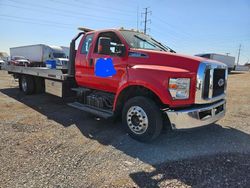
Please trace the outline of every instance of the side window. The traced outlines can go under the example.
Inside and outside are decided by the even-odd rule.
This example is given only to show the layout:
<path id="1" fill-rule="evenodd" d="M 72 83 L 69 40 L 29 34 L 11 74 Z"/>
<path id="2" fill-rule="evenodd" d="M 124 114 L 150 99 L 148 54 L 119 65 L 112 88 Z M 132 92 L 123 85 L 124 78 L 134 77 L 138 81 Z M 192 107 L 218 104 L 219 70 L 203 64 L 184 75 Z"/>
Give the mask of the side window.
<path id="1" fill-rule="evenodd" d="M 82 46 L 81 50 L 81 54 L 87 54 L 89 51 L 90 46 L 93 40 L 93 35 L 95 34 L 89 34 L 91 35 L 87 35 L 84 40 Z"/>
<path id="2" fill-rule="evenodd" d="M 119 50 L 119 49 L 118 45 L 121 44 L 122 44 L 120 38 L 113 32 L 102 32 L 104 33 L 100 33 L 98 37 L 97 41 L 95 45 L 95 49 L 94 52 L 97 53 L 98 49 L 98 42 L 100 37 L 107 37 L 111 39 L 111 48 L 110 46 L 111 55 L 118 55 L 114 52 L 118 52 Z"/>

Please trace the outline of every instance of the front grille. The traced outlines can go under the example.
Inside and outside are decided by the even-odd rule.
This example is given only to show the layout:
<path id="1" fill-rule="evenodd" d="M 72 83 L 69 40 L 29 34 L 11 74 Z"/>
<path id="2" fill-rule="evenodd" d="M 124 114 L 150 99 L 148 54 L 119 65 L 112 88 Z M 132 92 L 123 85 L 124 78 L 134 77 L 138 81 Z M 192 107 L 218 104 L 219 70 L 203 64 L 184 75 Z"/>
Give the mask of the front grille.
<path id="1" fill-rule="evenodd" d="M 220 64 L 214 64 L 205 62 L 200 64 L 197 74 L 196 96 L 195 101 L 197 103 L 210 103 L 224 98 L 225 97 L 225 93 L 227 77 L 227 69 L 226 65 Z"/>
<path id="2" fill-rule="evenodd" d="M 213 86 L 213 95 L 211 96 L 216 97 L 224 93 L 225 87 L 225 69 L 215 69 L 214 71 Z"/>
<path id="3" fill-rule="evenodd" d="M 214 97 L 216 97 L 222 94 L 224 94 L 225 86 L 225 69 L 206 69 L 204 79 L 203 94 L 202 98 L 204 99 L 208 99 Z"/>
<path id="4" fill-rule="evenodd" d="M 208 98 L 209 96 L 209 92 L 210 78 L 210 70 L 208 69 L 207 68 L 205 72 L 204 85 L 203 94 L 203 98 Z"/>

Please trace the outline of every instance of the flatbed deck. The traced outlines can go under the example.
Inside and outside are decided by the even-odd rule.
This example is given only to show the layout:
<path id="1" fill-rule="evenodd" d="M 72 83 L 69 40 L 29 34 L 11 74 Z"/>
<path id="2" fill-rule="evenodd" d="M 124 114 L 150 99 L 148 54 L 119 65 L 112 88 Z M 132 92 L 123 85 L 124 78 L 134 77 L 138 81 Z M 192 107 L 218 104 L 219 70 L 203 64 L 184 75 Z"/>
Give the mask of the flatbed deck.
<path id="1" fill-rule="evenodd" d="M 63 81 L 70 77 L 69 75 L 64 73 L 65 71 L 65 69 L 50 69 L 46 67 L 29 67 L 10 65 L 5 65 L 1 68 L 7 71 L 11 74 L 24 74 L 36 76 L 50 79 Z"/>

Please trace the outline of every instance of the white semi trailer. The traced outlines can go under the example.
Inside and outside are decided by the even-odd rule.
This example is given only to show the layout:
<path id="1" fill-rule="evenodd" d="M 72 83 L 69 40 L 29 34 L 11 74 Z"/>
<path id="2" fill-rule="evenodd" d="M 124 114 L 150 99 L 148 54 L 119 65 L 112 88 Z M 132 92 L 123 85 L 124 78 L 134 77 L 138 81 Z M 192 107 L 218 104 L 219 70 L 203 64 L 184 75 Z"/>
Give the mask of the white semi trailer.
<path id="1" fill-rule="evenodd" d="M 194 56 L 197 56 L 202 57 L 218 61 L 223 63 L 227 65 L 228 69 L 229 73 L 230 72 L 235 69 L 235 57 L 221 54 L 211 53 L 205 53 L 203 54 L 198 54 Z"/>
<path id="2" fill-rule="evenodd" d="M 63 48 L 59 46 L 51 46 L 43 44 L 39 44 L 35 45 L 31 45 L 16 47 L 10 48 L 10 55 L 11 57 L 18 56 L 22 56 L 26 58 L 36 66 L 41 66 L 46 64 L 44 63 L 48 60 L 56 60 L 57 69 L 58 68 L 67 68 L 68 64 L 68 60 L 69 61 L 65 53 Z"/>

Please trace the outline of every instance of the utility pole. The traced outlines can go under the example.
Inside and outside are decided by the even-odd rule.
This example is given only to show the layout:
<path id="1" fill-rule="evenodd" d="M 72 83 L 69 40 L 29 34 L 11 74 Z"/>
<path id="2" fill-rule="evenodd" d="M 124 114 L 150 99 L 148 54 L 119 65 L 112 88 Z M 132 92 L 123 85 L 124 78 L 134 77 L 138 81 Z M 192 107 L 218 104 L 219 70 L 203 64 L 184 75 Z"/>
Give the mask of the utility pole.
<path id="1" fill-rule="evenodd" d="M 148 11 L 149 7 L 143 9 L 145 9 L 145 12 L 141 14 L 144 15 L 145 15 L 144 20 L 144 34 L 146 34 L 146 33 L 149 28 L 147 28 L 147 23 L 150 22 L 151 24 L 151 20 L 149 19 L 148 18 L 148 14 L 152 14 L 152 11 Z"/>
<path id="2" fill-rule="evenodd" d="M 241 50 L 241 45 L 240 43 L 238 54 L 237 63 L 237 67 L 239 63 L 240 54 Z"/>
<path id="3" fill-rule="evenodd" d="M 137 32 L 138 30 L 138 25 L 139 17 L 138 19 L 139 15 L 139 6 L 137 6 Z"/>

